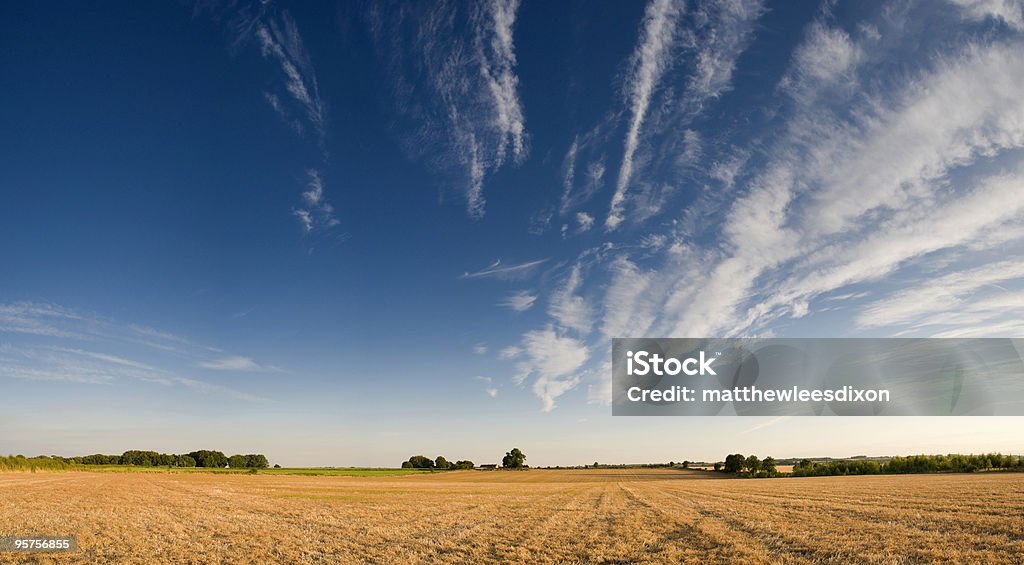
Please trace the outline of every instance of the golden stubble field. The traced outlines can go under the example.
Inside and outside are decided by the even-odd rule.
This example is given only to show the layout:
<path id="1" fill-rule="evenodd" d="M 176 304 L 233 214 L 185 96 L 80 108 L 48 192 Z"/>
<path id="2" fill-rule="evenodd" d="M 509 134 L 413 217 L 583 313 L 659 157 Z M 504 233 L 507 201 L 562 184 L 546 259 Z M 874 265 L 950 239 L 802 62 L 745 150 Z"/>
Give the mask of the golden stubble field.
<path id="1" fill-rule="evenodd" d="M 438 563 L 531 562 L 566 563 L 926 563 L 1024 563 L 1024 474 L 925 475 L 751 480 L 711 479 L 704 473 L 663 470 L 532 470 L 523 472 L 466 471 L 420 476 L 368 478 L 206 474 L 53 472 L 0 474 L 0 535 L 78 535 L 79 552 L 65 555 L 2 554 L 0 562 L 165 563 Z"/>

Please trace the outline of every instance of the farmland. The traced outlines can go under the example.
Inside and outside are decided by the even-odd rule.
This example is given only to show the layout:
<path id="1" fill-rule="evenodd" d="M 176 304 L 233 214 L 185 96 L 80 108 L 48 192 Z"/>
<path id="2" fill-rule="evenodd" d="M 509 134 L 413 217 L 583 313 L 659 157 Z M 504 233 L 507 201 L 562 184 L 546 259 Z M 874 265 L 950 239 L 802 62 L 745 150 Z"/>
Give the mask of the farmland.
<path id="1" fill-rule="evenodd" d="M 475 562 L 660 563 L 670 562 L 823 563 L 1018 562 L 1024 553 L 1024 473 L 993 473 L 740 480 L 697 471 L 647 469 L 535 470 L 525 471 L 467 471 L 390 476 L 320 476 L 257 474 L 65 472 L 0 472 L 0 535 L 78 535 L 79 552 L 71 554 L 3 554 L 14 562 L 91 562 L 147 563 L 172 561 L 254 563 L 285 561 L 324 563 Z"/>

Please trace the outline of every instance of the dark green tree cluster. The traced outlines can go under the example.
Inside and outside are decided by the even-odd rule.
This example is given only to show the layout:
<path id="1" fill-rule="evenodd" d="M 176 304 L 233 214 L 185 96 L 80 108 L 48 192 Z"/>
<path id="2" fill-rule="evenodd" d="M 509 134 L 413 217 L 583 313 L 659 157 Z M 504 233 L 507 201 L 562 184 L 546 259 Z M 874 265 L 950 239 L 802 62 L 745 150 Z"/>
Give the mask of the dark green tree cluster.
<path id="1" fill-rule="evenodd" d="M 228 463 L 228 459 L 223 452 L 206 450 L 201 450 L 192 452 L 187 455 L 194 459 L 197 467 L 212 468 L 224 468 Z"/>
<path id="2" fill-rule="evenodd" d="M 196 461 L 188 455 L 159 453 L 154 451 L 142 450 L 129 450 L 120 455 L 95 454 L 61 459 L 69 464 L 88 465 L 127 465 L 151 467 L 160 466 L 183 467 L 196 467 Z"/>
<path id="3" fill-rule="evenodd" d="M 755 455 L 745 456 L 741 454 L 731 454 L 726 457 L 723 465 L 715 463 L 715 470 L 721 470 L 727 473 L 731 473 L 751 477 L 763 478 L 777 476 L 778 474 L 775 459 L 769 456 L 761 460 Z"/>
<path id="4" fill-rule="evenodd" d="M 269 468 L 269 462 L 264 454 L 233 455 L 230 459 L 219 451 L 202 450 L 184 454 L 166 454 L 145 450 L 129 450 L 120 455 L 96 454 L 66 458 L 58 456 L 42 456 L 34 458 L 26 458 L 22 456 L 11 456 L 11 465 L 23 465 L 16 459 L 31 460 L 34 467 L 43 468 L 51 462 L 58 462 L 61 466 L 76 465 L 128 465 L 146 467 L 154 467 L 163 466 L 184 468 L 193 467 L 221 468 L 229 464 L 234 468 Z"/>
<path id="5" fill-rule="evenodd" d="M 163 454 L 152 451 L 129 450 L 122 454 L 115 464 L 152 467 L 157 466 L 188 467 L 195 467 L 196 463 L 195 459 L 188 455 L 168 454 Z M 86 456 L 83 460 L 89 457 L 93 457 L 95 461 L 110 460 L 109 456 L 103 456 L 98 454 L 93 456 Z M 91 463 L 94 464 L 111 464 L 109 463 Z M 83 464 L 91 464 L 83 462 Z"/>
<path id="6" fill-rule="evenodd" d="M 906 474 L 948 472 L 972 472 L 991 469 L 1024 469 L 1024 457 L 1017 457 L 995 453 L 989 454 L 963 455 L 958 454 L 940 455 L 919 455 L 904 457 L 894 457 L 884 462 L 868 460 L 849 460 L 814 462 L 807 459 L 802 460 L 795 465 L 792 474 L 797 477 L 806 476 L 858 475 L 875 474 Z"/>
<path id="7" fill-rule="evenodd" d="M 92 465 L 116 465 L 121 464 L 121 456 L 115 455 L 94 454 L 78 457 L 73 457 L 68 459 L 69 462 L 77 464 Z"/>
<path id="8" fill-rule="evenodd" d="M 885 472 L 890 473 L 964 472 L 971 472 L 990 469 L 1005 469 L 1024 468 L 1024 457 L 1017 457 L 996 453 L 984 454 L 961 455 L 957 454 L 928 456 L 924 455 L 905 457 L 895 457 L 884 464 Z"/>
<path id="9" fill-rule="evenodd" d="M 434 468 L 434 461 L 431 459 L 422 455 L 414 455 L 402 464 L 402 468 L 430 469 Z"/>
<path id="10" fill-rule="evenodd" d="M 502 460 L 502 466 L 505 468 L 520 469 L 524 467 L 526 456 L 519 448 L 513 448 L 512 450 L 506 453 Z"/>
<path id="11" fill-rule="evenodd" d="M 252 469 L 265 468 L 269 468 L 269 463 L 266 457 L 261 454 L 250 454 L 244 455 L 236 454 L 228 458 L 228 465 L 232 468 L 248 468 Z"/>
<path id="12" fill-rule="evenodd" d="M 475 465 L 472 461 L 466 460 L 460 460 L 453 463 L 449 461 L 443 456 L 437 456 L 434 460 L 422 455 L 415 455 L 402 463 L 401 467 L 405 468 L 447 470 L 473 469 Z"/>
<path id="13" fill-rule="evenodd" d="M 794 466 L 792 475 L 796 477 L 809 476 L 817 476 L 866 475 L 883 473 L 883 464 L 872 460 L 851 460 L 829 461 L 818 463 L 813 462 L 807 459 L 803 459 Z"/>

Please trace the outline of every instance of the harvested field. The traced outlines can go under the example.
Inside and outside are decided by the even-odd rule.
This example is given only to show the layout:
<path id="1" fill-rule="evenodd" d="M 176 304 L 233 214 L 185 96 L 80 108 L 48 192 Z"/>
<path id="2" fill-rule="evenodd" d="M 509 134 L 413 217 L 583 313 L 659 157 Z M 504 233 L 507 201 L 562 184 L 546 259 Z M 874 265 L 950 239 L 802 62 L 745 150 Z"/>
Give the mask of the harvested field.
<path id="1" fill-rule="evenodd" d="M 467 471 L 395 477 L 361 477 L 69 472 L 0 474 L 0 535 L 77 535 L 80 549 L 71 555 L 3 554 L 0 562 L 117 563 L 195 562 L 424 563 L 430 562 L 691 563 L 723 562 L 764 563 L 1020 563 L 1024 556 L 1024 474 L 922 475 L 749 480 L 716 479 L 708 473 L 665 470 L 533 470 L 522 472 Z"/>

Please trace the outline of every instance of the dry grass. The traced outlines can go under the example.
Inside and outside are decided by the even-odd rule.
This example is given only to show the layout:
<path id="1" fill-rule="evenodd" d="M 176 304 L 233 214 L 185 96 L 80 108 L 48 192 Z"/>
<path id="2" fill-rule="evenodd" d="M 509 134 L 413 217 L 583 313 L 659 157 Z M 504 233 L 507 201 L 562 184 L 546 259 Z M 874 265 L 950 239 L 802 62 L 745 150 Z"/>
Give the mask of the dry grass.
<path id="1" fill-rule="evenodd" d="M 0 555 L 0 561 L 117 563 L 206 562 L 414 563 L 421 562 L 697 563 L 741 561 L 745 563 L 1021 563 L 1024 550 L 1024 474 L 931 475 L 752 480 L 698 480 L 707 474 L 666 470 L 534 470 L 523 472 L 460 472 L 408 477 L 331 477 L 121 473 L 0 473 L 0 534 L 78 535 L 80 552 L 69 555 Z"/>

